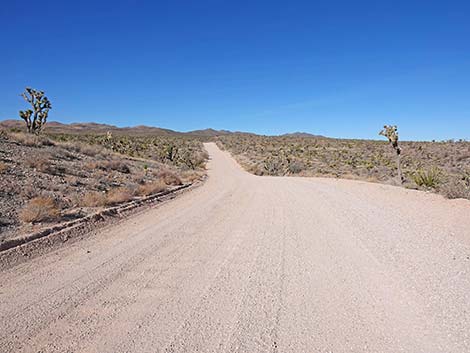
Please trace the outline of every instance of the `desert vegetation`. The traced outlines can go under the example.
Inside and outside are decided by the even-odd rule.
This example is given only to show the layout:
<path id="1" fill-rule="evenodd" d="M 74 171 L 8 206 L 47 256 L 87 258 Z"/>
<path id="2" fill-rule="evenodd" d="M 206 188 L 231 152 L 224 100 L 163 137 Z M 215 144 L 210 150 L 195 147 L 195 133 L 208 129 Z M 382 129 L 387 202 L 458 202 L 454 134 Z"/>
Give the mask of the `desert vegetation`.
<path id="1" fill-rule="evenodd" d="M 114 136 L 110 134 L 91 134 L 87 135 L 30 133 L 0 130 L 0 197 L 2 201 L 0 205 L 0 241 L 14 235 L 34 230 L 50 223 L 82 217 L 101 207 L 116 205 L 137 198 L 154 194 L 185 183 L 191 183 L 202 178 L 205 173 L 205 163 L 207 156 L 200 141 L 196 138 L 173 136 Z"/>
<path id="2" fill-rule="evenodd" d="M 24 92 L 21 95 L 24 99 L 30 105 L 32 109 L 28 109 L 23 111 L 19 111 L 20 118 L 24 120 L 26 124 L 27 132 L 35 134 L 39 134 L 46 123 L 49 112 L 52 107 L 51 103 L 43 91 L 38 90 L 28 87 L 26 87 Z"/>
<path id="3" fill-rule="evenodd" d="M 401 184 L 402 179 L 405 187 L 439 192 L 450 198 L 470 198 L 470 141 L 414 142 L 402 141 L 399 148 L 397 135 L 395 144 L 393 135 L 387 136 L 387 131 L 383 132 L 390 141 L 336 139 L 321 137 L 280 136 L 276 137 L 247 134 L 235 134 L 220 136 L 216 140 L 220 147 L 229 150 L 248 171 L 257 175 L 286 176 L 284 175 L 348 178 L 384 183 Z"/>
<path id="4" fill-rule="evenodd" d="M 201 141 L 195 138 L 178 136 L 140 136 L 114 135 L 110 133 L 104 135 L 98 135 L 94 134 L 86 135 L 60 134 L 49 135 L 50 137 L 70 150 L 75 150 L 91 156 L 98 154 L 104 150 L 110 151 L 126 156 L 151 160 L 172 165 L 179 168 L 185 169 L 196 170 L 203 167 L 207 158 L 207 154 L 202 147 Z"/>
<path id="5" fill-rule="evenodd" d="M 379 135 L 381 135 L 387 138 L 390 144 L 394 150 L 396 154 L 398 179 L 401 184 L 405 181 L 402 171 L 401 166 L 401 159 L 400 157 L 401 153 L 401 149 L 398 143 L 399 138 L 398 134 L 398 130 L 396 125 L 392 126 L 393 125 L 384 125 L 384 129 L 379 132 Z"/>

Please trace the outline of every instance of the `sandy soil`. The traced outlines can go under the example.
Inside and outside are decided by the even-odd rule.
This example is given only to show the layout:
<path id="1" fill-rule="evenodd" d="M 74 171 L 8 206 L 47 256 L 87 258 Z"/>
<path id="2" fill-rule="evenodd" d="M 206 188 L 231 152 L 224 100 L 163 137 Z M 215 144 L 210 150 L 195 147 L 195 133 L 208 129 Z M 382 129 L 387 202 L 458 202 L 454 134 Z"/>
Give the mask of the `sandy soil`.
<path id="1" fill-rule="evenodd" d="M 469 352 L 470 346 L 470 203 L 462 200 L 447 200 L 437 195 L 387 186 L 353 181 L 328 179 L 257 177 L 242 171 L 232 158 L 213 144 L 206 144 L 210 155 L 209 178 L 205 185 L 159 208 L 145 213 L 82 241 L 69 245 L 0 273 L 0 352 L 357 352 Z"/>

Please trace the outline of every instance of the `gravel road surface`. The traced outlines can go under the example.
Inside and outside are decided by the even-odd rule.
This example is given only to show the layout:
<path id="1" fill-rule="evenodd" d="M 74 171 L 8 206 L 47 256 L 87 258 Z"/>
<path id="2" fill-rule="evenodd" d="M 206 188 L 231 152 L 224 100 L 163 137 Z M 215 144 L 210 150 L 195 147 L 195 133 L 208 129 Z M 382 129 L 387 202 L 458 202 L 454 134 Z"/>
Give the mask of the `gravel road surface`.
<path id="1" fill-rule="evenodd" d="M 314 178 L 258 177 L 244 172 L 228 154 L 219 150 L 215 144 L 205 144 L 210 156 L 208 180 L 204 185 L 172 201 L 101 231 L 94 236 L 61 247 L 54 251 L 0 272 L 0 352 L 323 352 L 470 352 L 470 201 L 445 199 L 441 196 L 383 185 L 355 181 Z"/>

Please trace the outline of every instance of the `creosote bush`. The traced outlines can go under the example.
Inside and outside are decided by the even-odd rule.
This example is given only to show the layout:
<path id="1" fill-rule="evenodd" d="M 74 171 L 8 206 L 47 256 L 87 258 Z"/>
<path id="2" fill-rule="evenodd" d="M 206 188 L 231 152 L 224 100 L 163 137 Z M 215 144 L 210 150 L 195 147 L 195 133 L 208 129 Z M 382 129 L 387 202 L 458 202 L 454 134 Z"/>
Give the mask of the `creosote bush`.
<path id="1" fill-rule="evenodd" d="M 26 223 L 34 223 L 39 222 L 56 220 L 60 215 L 60 211 L 54 199 L 50 197 L 39 196 L 32 199 L 23 207 L 19 214 L 19 219 Z"/>

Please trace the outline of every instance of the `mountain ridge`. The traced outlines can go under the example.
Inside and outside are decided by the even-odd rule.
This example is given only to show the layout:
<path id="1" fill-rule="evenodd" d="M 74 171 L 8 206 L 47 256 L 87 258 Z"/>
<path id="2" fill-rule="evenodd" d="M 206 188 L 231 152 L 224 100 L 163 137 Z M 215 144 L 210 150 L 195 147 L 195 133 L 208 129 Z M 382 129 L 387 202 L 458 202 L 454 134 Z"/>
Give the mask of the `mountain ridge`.
<path id="1" fill-rule="evenodd" d="M 50 121 L 45 125 L 44 130 L 47 133 L 91 134 L 104 134 L 108 132 L 120 135 L 143 136 L 149 136 L 153 135 L 162 136 L 169 136 L 173 135 L 180 136 L 188 136 L 211 137 L 234 134 L 258 135 L 254 133 L 237 131 L 219 130 L 211 128 L 201 129 L 183 132 L 165 128 L 151 126 L 141 125 L 123 127 L 119 127 L 114 125 L 92 122 L 76 122 L 67 124 L 55 121 Z M 24 122 L 18 119 L 8 119 L 0 121 L 0 129 L 14 129 L 25 130 Z M 317 138 L 323 136 L 302 132 L 285 133 L 277 136 L 294 137 L 308 137 Z"/>

